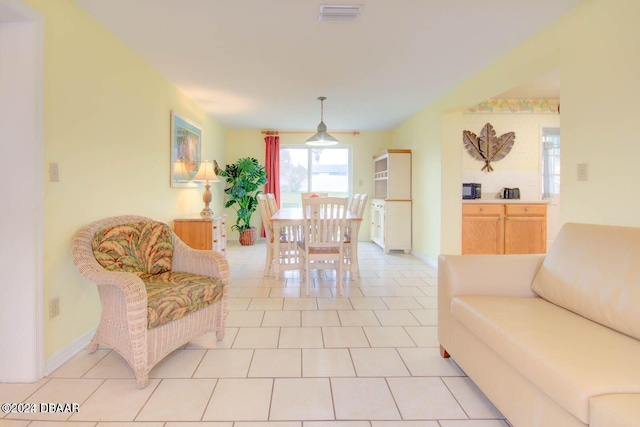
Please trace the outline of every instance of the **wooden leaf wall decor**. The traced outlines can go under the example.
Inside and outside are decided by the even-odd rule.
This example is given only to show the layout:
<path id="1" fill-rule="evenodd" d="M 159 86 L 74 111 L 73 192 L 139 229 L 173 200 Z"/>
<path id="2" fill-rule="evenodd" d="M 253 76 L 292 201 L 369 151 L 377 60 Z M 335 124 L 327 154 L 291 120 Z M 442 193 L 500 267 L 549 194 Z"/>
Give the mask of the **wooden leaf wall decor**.
<path id="1" fill-rule="evenodd" d="M 504 158 L 511 150 L 515 141 L 515 132 L 509 132 L 497 137 L 493 126 L 488 122 L 483 128 L 479 137 L 475 134 L 467 130 L 463 131 L 463 142 L 467 151 L 476 159 L 486 163 L 481 170 L 493 171 L 491 164 L 492 161 L 498 161 Z"/>

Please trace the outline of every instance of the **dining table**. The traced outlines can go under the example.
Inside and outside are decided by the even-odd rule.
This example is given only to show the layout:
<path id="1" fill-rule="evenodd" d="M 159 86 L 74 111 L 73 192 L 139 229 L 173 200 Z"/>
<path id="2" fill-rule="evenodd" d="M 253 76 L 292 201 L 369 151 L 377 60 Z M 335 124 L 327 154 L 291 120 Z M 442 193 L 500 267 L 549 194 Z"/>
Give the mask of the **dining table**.
<path id="1" fill-rule="evenodd" d="M 283 263 L 280 256 L 282 248 L 281 246 L 288 243 L 284 240 L 275 236 L 295 235 L 300 233 L 292 233 L 291 230 L 302 230 L 304 225 L 303 208 L 280 208 L 276 213 L 272 215 L 270 220 L 273 228 L 274 242 L 274 263 L 273 267 L 274 277 L 277 278 L 282 270 L 287 270 L 300 269 L 299 257 L 295 257 L 295 261 L 292 262 L 292 257 L 287 257 L 287 262 Z M 350 258 L 349 271 L 352 279 L 359 277 L 358 258 L 358 235 L 362 217 L 358 216 L 351 211 L 347 211 L 346 219 L 350 237 Z"/>

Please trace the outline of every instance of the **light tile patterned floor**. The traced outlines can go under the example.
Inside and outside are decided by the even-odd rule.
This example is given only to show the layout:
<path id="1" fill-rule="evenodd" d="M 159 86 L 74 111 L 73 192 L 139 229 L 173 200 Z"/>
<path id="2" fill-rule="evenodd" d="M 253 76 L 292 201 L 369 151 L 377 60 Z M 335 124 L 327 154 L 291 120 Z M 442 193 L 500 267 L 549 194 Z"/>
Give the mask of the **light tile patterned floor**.
<path id="1" fill-rule="evenodd" d="M 437 271 L 414 256 L 395 251 L 388 255 L 371 243 L 361 242 L 359 248 L 362 277 L 357 281 L 345 280 L 343 296 L 336 296 L 335 276 L 331 271 L 314 275 L 310 297 L 301 297 L 299 274 L 290 271 L 278 279 L 263 277 L 265 249 L 264 241 L 248 248 L 231 241 L 228 252 L 232 278 L 230 308 L 225 339 L 218 343 L 212 335 L 201 337 L 173 353 L 152 370 L 150 383 L 143 391 L 136 388 L 131 370 L 117 353 L 102 348 L 92 356 L 83 351 L 38 384 L 0 384 L 0 402 L 29 402 L 80 403 L 79 414 L 58 414 L 0 415 L 0 426 L 149 427 L 505 427 L 509 425 L 498 411 L 452 361 L 440 358 L 437 337 Z"/>

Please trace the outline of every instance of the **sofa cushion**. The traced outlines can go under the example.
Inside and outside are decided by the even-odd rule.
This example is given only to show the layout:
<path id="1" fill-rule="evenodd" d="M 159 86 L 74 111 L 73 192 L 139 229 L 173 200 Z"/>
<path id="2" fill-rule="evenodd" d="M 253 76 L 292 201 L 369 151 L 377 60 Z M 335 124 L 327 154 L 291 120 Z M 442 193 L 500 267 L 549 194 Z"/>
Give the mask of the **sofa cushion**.
<path id="1" fill-rule="evenodd" d="M 166 272 L 171 269 L 173 253 L 172 232 L 169 226 L 161 222 L 150 221 L 126 224 L 122 224 L 106 228 L 96 233 L 92 242 L 92 248 L 96 259 L 101 266 L 110 271 L 121 271 L 134 273 L 139 275 L 148 274 L 158 274 Z"/>
<path id="2" fill-rule="evenodd" d="M 589 399 L 594 396 L 613 393 L 640 393 L 640 371 L 637 367 L 637 362 L 640 358 L 640 341 L 591 321 L 539 298 L 498 297 L 488 296 L 462 296 L 451 299 L 451 315 L 544 393 L 585 424 L 589 424 Z"/>
<path id="3" fill-rule="evenodd" d="M 164 273 L 152 275 L 142 275 L 141 277 L 146 287 L 148 304 L 148 328 L 157 327 L 207 306 L 218 300 L 221 296 L 223 291 L 223 283 L 220 279 L 183 272 L 170 271 Z"/>
<path id="4" fill-rule="evenodd" d="M 640 426 L 640 394 L 615 394 L 611 395 L 598 396 L 591 399 L 590 406 L 590 427 L 636 427 Z"/>
<path id="5" fill-rule="evenodd" d="M 584 224 L 565 224 L 556 238 L 544 262 L 533 281 L 532 290 L 545 299 L 551 302 L 611 328 L 640 339 L 640 228 L 622 227 Z"/>

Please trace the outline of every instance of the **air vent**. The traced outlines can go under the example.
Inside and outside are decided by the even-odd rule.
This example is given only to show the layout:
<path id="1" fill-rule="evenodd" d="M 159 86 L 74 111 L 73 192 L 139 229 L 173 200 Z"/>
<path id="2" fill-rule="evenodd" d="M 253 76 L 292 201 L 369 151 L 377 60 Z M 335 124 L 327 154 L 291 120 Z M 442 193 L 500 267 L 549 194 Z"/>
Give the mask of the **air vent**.
<path id="1" fill-rule="evenodd" d="M 318 19 L 319 21 L 328 22 L 343 21 L 341 22 L 355 21 L 361 13 L 362 5 L 320 5 Z"/>

